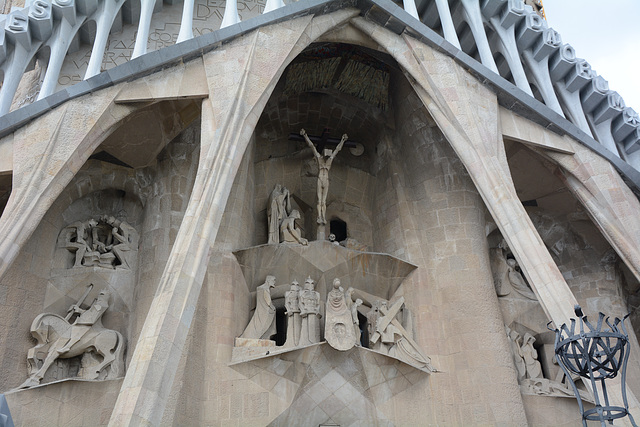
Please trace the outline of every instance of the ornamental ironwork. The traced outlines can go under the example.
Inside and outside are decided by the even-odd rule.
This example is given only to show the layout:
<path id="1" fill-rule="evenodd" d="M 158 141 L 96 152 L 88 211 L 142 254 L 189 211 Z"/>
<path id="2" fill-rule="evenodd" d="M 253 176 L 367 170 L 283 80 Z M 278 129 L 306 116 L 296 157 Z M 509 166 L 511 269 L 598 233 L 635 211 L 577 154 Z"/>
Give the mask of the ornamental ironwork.
<path id="1" fill-rule="evenodd" d="M 623 321 L 629 316 L 625 315 L 622 319 L 616 317 L 612 323 L 608 317 L 601 313 L 595 326 L 587 320 L 580 306 L 576 305 L 575 311 L 578 320 L 571 318 L 569 327 L 566 323 L 556 330 L 555 353 L 560 366 L 572 385 L 582 416 L 583 427 L 587 427 L 587 421 L 600 421 L 603 427 L 608 420 L 612 425 L 614 420 L 628 416 L 632 426 L 638 427 L 628 409 L 628 403 L 626 393 L 626 369 L 629 356 L 628 335 Z M 576 375 L 589 383 L 593 392 L 595 404 L 595 408 L 585 410 L 582 400 L 574 379 Z M 616 377 L 620 373 L 621 391 L 624 407 L 611 405 L 605 381 Z M 579 323 L 579 331 L 575 330 Z"/>

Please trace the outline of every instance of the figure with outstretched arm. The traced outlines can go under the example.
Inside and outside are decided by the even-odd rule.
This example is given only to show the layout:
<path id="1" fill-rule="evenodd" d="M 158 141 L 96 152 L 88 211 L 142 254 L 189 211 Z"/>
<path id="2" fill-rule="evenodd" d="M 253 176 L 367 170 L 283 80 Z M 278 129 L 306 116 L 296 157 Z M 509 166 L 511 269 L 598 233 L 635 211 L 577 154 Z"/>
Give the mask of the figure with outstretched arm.
<path id="1" fill-rule="evenodd" d="M 341 141 L 333 151 L 329 150 L 324 150 L 323 156 L 319 153 L 304 129 L 301 129 L 300 133 L 313 151 L 318 167 L 317 196 L 317 205 L 318 213 L 317 224 L 326 224 L 326 200 L 328 192 L 329 182 L 329 173 L 333 160 L 343 147 L 348 138 L 347 134 L 343 134 Z"/>

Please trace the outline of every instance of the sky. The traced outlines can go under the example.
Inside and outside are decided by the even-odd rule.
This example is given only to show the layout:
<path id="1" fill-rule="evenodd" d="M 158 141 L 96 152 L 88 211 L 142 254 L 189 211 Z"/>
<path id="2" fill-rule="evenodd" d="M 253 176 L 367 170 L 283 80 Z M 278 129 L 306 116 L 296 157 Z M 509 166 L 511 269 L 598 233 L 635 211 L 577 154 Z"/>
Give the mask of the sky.
<path id="1" fill-rule="evenodd" d="M 577 57 L 586 59 L 595 71 L 609 82 L 610 89 L 618 92 L 625 101 L 626 105 L 640 113 L 640 0 L 542 0 L 548 24 L 561 34 L 563 42 L 571 44 L 575 48 Z"/>

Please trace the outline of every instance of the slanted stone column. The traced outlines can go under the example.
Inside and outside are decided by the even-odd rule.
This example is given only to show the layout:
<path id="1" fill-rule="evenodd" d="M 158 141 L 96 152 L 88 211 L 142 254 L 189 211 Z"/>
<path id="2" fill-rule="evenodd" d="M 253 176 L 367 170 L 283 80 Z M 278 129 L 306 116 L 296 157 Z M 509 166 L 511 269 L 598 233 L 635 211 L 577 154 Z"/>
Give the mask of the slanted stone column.
<path id="1" fill-rule="evenodd" d="M 136 425 L 159 425 L 186 341 L 210 256 L 234 179 L 260 114 L 288 63 L 316 38 L 331 28 L 354 16 L 357 12 L 348 9 L 316 18 L 305 16 L 289 22 L 287 26 L 277 25 L 261 28 L 203 56 L 210 97 L 203 101 L 200 163 L 188 207 L 133 354 L 132 360 L 110 420 L 109 426 Z"/>
<path id="2" fill-rule="evenodd" d="M 26 125 L 3 139 L 12 139 L 14 162 L 12 193 L 0 220 L 0 233 L 3 237 L 0 241 L 0 278 L 4 275 L 47 211 L 94 151 L 120 121 L 137 107 L 113 104 L 113 100 L 119 91 L 119 87 L 112 87 L 99 92 L 72 100 L 54 109 L 38 119 Z"/>
<path id="3" fill-rule="evenodd" d="M 498 106 L 495 95 L 467 73 L 450 58 L 437 52 L 409 36 L 399 37 L 360 18 L 355 18 L 352 22 L 388 50 L 410 76 L 414 89 L 465 166 L 480 193 L 482 198 L 524 271 L 547 315 L 559 325 L 573 316 L 573 307 L 577 302 L 535 229 L 517 196 L 510 174 L 499 129 Z"/>
<path id="4" fill-rule="evenodd" d="M 499 129 L 498 106 L 495 95 L 465 71 L 446 55 L 437 52 L 407 35 L 400 37 L 361 18 L 356 18 L 351 21 L 358 28 L 368 34 L 388 51 L 403 67 L 418 95 L 467 169 L 483 200 L 517 259 L 547 316 L 558 326 L 575 316 L 573 308 L 577 301 L 543 243 L 517 196 L 510 174 Z M 630 395 L 630 408 L 634 413 L 639 409 L 635 397 Z M 622 406 L 621 396 L 614 396 L 612 403 Z"/>

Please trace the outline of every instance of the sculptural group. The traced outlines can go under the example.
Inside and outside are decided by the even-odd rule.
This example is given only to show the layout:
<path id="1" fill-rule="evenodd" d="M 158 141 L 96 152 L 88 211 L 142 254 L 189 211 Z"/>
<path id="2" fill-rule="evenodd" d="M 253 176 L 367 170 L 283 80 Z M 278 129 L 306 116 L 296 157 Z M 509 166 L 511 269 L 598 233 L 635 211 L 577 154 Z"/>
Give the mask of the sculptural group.
<path id="1" fill-rule="evenodd" d="M 134 228 L 125 222 L 112 216 L 101 216 L 98 220 L 92 219 L 85 221 L 77 221 L 64 228 L 61 233 L 63 247 L 74 254 L 73 268 L 95 266 L 109 268 L 131 268 L 131 260 L 129 255 L 131 251 L 137 250 L 137 234 Z"/>
<path id="2" fill-rule="evenodd" d="M 326 304 L 321 304 L 320 294 L 315 288 L 315 281 L 308 276 L 302 288 L 295 279 L 284 294 L 284 304 L 286 319 L 286 337 L 282 349 L 291 349 L 321 342 L 323 338 L 329 345 L 338 350 L 345 351 L 357 346 L 367 346 L 372 350 L 387 355 L 424 370 L 433 371 L 428 357 L 424 355 L 415 340 L 408 320 L 411 316 L 405 306 L 403 297 L 396 298 L 393 303 L 350 287 L 345 291 L 338 278 L 334 278 L 331 289 L 327 294 Z M 276 326 L 276 310 L 271 294 L 276 285 L 276 278 L 268 275 L 264 284 L 256 288 L 256 308 L 246 328 L 239 338 L 259 340 L 271 340 L 278 332 Z M 321 320 L 324 307 L 324 337 L 321 336 Z M 368 340 L 362 341 L 362 329 L 366 329 Z M 271 346 L 277 346 L 273 340 Z M 366 322 L 361 325 L 361 319 Z"/>
<path id="3" fill-rule="evenodd" d="M 524 335 L 509 327 L 505 327 L 508 338 L 511 346 L 514 363 L 517 371 L 518 381 L 524 394 L 563 397 L 573 397 L 574 393 L 563 372 L 558 366 L 557 375 L 553 378 L 546 377 L 539 359 L 538 350 L 536 347 L 536 338 L 529 332 L 524 332 Z M 585 391 L 584 395 L 581 391 L 581 398 L 593 402 L 592 396 Z M 553 362 L 557 367 L 557 362 L 554 357 Z"/>
<path id="4" fill-rule="evenodd" d="M 101 322 L 102 317 L 109 307 L 110 292 L 103 289 L 86 309 L 81 307 L 94 286 L 89 284 L 83 296 L 74 304 L 70 307 L 65 318 L 53 313 L 44 313 L 37 316 L 32 323 L 31 334 L 36 340 L 38 344 L 29 350 L 27 358 L 29 378 L 18 388 L 27 388 L 39 385 L 54 362 L 60 359 L 68 359 L 82 355 L 81 368 L 76 377 L 89 380 L 119 378 L 124 372 L 124 352 L 125 344 L 124 339 L 119 332 L 104 327 Z"/>

